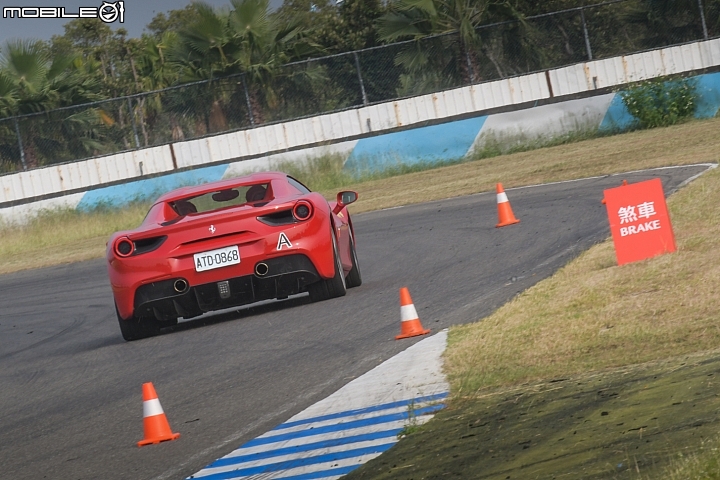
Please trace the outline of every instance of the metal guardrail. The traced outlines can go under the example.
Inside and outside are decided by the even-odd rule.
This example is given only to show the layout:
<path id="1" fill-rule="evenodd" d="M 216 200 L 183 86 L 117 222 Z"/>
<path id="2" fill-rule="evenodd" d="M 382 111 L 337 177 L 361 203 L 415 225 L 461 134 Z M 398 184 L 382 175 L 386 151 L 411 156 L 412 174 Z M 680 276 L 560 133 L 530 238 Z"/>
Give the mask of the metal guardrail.
<path id="1" fill-rule="evenodd" d="M 647 7 L 647 0 L 613 0 L 606 2 L 528 17 L 521 22 L 510 21 L 477 27 L 483 46 L 463 52 L 458 33 L 445 34 L 302 61 L 284 65 L 269 85 L 262 89 L 252 86 L 244 74 L 185 84 L 160 90 L 34 114 L 0 119 L 0 174 L 197 138 L 272 123 L 280 122 L 520 75 L 579 63 L 710 38 L 720 34 L 720 21 L 707 27 L 703 0 L 697 0 L 697 10 L 693 12 L 680 5 L 670 18 L 641 22 L 627 20 L 623 12 Z M 427 60 L 422 69 L 406 69 L 398 59 L 417 51 L 423 52 Z"/>

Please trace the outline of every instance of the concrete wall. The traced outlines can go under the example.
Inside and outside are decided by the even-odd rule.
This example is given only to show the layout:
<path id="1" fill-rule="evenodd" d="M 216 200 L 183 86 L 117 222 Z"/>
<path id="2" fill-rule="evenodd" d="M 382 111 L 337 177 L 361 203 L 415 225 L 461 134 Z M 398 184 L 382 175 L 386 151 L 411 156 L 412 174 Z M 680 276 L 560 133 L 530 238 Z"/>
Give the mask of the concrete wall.
<path id="1" fill-rule="evenodd" d="M 593 91 L 641 80 L 720 66 L 720 39 L 569 66 L 563 68 L 278 124 L 71 163 L 52 166 L 0 177 L 0 220 L 17 221 L 39 209 L 59 205 L 88 209 L 103 203 L 121 205 L 131 200 L 149 199 L 177 186 L 206 182 L 238 175 L 248 171 L 271 168 L 280 161 L 301 161 L 328 153 L 345 156 L 347 168 L 376 169 L 400 162 L 441 161 L 460 158 L 477 148 L 496 147 L 503 149 L 553 136 L 613 126 L 627 126 L 631 118 L 615 93 L 592 96 Z M 720 75 L 711 74 L 698 77 L 702 95 L 700 116 L 713 116 L 720 104 Z M 547 103 L 579 95 L 588 97 L 555 103 Z M 487 115 L 493 109 L 516 110 Z"/>

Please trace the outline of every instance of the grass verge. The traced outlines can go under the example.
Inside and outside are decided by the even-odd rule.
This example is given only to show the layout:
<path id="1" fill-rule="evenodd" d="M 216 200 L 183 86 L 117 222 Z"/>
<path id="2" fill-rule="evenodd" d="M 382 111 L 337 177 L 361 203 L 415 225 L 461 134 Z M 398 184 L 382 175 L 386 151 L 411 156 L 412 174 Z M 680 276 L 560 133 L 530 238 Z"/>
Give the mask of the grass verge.
<path id="1" fill-rule="evenodd" d="M 85 214 L 73 209 L 60 209 L 44 211 L 23 226 L 7 225 L 0 225 L 0 274 L 32 268 L 37 268 L 98 258 L 104 255 L 106 242 L 112 232 L 137 227 L 147 212 L 147 204 L 134 204 L 119 210 L 100 209 Z"/>
<path id="2" fill-rule="evenodd" d="M 451 331 L 446 358 L 447 371 L 456 396 L 472 396 L 485 390 L 518 383 L 575 374 L 585 371 L 638 363 L 715 348 L 720 344 L 720 285 L 716 280 L 720 275 L 720 170 L 715 168 L 669 198 L 669 206 L 678 248 L 676 253 L 617 267 L 613 243 L 609 240 L 588 250 L 548 279 L 526 290 L 482 322 L 458 327 Z"/>

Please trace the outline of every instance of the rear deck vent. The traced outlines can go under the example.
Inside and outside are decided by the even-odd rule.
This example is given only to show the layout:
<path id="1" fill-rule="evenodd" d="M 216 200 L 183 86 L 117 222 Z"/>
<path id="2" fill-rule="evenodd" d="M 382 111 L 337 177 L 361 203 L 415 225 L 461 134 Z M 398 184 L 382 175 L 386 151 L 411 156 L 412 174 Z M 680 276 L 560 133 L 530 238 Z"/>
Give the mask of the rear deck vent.
<path id="1" fill-rule="evenodd" d="M 150 252 L 158 248 L 167 238 L 167 236 L 158 236 L 160 237 L 155 237 L 144 239 L 133 240 L 135 247 L 134 255 Z"/>
<path id="2" fill-rule="evenodd" d="M 291 224 L 296 222 L 291 209 L 281 211 L 272 213 L 267 215 L 259 216 L 256 218 L 261 222 L 267 224 L 265 225 L 275 226 Z"/>

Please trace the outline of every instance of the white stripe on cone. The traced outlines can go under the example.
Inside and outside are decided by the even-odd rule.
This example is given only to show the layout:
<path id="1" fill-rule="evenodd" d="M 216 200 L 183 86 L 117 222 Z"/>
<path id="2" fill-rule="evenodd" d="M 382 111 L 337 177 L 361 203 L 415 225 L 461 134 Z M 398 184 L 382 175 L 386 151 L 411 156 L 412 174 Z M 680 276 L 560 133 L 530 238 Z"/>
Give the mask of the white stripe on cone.
<path id="1" fill-rule="evenodd" d="M 413 320 L 418 320 L 418 315 L 413 303 L 408 305 L 401 306 L 401 321 L 403 322 Z"/>
<path id="2" fill-rule="evenodd" d="M 157 415 L 164 414 L 164 412 L 158 398 L 154 398 L 156 399 L 147 400 L 143 402 L 143 416 L 148 417 Z"/>
<path id="3" fill-rule="evenodd" d="M 497 194 L 497 203 L 503 203 L 508 202 L 508 198 L 505 192 L 502 192 Z"/>

